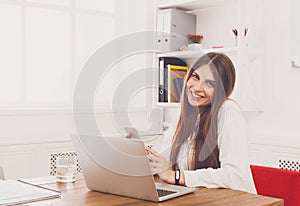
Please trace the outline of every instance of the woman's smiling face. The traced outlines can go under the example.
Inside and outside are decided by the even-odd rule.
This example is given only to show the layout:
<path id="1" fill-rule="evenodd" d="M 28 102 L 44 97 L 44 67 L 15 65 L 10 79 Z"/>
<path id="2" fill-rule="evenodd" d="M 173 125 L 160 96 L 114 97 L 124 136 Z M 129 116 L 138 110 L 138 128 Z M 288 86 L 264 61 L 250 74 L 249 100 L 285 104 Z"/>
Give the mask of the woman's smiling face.
<path id="1" fill-rule="evenodd" d="M 206 64 L 194 70 L 187 82 L 187 96 L 189 103 L 193 106 L 205 106 L 210 104 L 215 91 L 215 80 L 212 72 L 209 66 L 209 65 Z"/>

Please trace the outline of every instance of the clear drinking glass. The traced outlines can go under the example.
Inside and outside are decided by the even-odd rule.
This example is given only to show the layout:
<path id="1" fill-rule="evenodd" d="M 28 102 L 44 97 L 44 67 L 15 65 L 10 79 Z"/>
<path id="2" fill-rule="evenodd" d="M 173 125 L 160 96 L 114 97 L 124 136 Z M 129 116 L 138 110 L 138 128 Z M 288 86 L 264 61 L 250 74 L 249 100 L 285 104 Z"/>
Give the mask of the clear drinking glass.
<path id="1" fill-rule="evenodd" d="M 77 161 L 76 157 L 72 156 L 58 156 L 56 162 L 56 174 L 57 182 L 62 182 L 66 183 L 69 182 L 73 182 L 77 179 L 75 178 L 76 174 L 76 167 Z"/>

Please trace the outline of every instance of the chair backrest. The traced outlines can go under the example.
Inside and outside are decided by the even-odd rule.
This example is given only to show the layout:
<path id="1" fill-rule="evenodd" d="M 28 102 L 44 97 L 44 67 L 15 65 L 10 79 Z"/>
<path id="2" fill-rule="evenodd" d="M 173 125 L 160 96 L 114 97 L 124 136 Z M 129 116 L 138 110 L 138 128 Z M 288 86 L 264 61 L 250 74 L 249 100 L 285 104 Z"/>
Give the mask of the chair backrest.
<path id="1" fill-rule="evenodd" d="M 251 165 L 251 169 L 254 182 L 256 189 L 258 194 L 261 195 L 284 199 L 284 206 L 295 206 L 300 205 L 300 171 L 295 171 L 283 169 L 268 167 L 263 166 Z"/>
<path id="2" fill-rule="evenodd" d="M 3 169 L 0 165 L 0 180 L 4 180 L 4 174 Z"/>

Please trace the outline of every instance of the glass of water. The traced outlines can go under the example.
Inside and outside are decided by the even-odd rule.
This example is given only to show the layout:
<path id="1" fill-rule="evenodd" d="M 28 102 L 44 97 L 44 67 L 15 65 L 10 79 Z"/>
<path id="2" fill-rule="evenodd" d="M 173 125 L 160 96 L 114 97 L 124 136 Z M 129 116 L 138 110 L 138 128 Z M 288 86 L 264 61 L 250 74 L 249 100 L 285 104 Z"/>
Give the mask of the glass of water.
<path id="1" fill-rule="evenodd" d="M 57 182 L 61 182 L 65 183 L 69 182 L 73 182 L 77 179 L 75 178 L 76 174 L 76 167 L 77 161 L 76 157 L 72 156 L 59 156 L 58 158 L 57 156 L 56 167 L 56 174 Z"/>

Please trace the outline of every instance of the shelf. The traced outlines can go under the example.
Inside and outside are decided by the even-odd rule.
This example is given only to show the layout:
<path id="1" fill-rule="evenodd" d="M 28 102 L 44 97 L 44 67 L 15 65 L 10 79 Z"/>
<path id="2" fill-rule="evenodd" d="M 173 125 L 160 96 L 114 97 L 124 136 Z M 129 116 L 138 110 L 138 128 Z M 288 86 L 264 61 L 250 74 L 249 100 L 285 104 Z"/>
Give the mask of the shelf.
<path id="1" fill-rule="evenodd" d="M 171 52 L 163 53 L 158 53 L 157 56 L 160 57 L 168 57 L 172 56 L 180 58 L 189 59 L 196 58 L 201 56 L 206 53 L 213 52 L 220 52 L 228 54 L 237 54 L 237 50 L 238 51 L 236 47 L 231 47 L 233 48 L 224 48 L 206 49 L 200 50 L 182 51 Z"/>
<path id="2" fill-rule="evenodd" d="M 180 103 L 173 103 L 163 102 L 160 102 L 156 103 L 157 108 L 158 107 L 173 108 L 180 108 Z"/>
<path id="3" fill-rule="evenodd" d="M 241 106 L 241 110 L 244 112 L 258 112 L 260 113 L 264 111 L 265 110 L 261 107 L 257 107 L 253 106 L 254 107 L 248 106 Z M 158 107 L 169 108 L 180 108 L 180 103 L 172 103 L 164 102 L 166 103 L 160 102 L 156 103 L 157 108 Z"/>
<path id="4" fill-rule="evenodd" d="M 158 6 L 159 9 L 178 8 L 178 9 L 187 10 L 191 11 L 196 10 L 204 9 L 212 7 L 221 6 L 226 6 L 232 4 L 236 4 L 237 2 L 237 0 L 161 0 Z"/>

